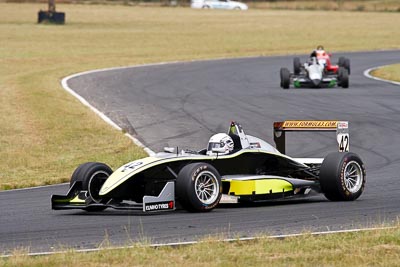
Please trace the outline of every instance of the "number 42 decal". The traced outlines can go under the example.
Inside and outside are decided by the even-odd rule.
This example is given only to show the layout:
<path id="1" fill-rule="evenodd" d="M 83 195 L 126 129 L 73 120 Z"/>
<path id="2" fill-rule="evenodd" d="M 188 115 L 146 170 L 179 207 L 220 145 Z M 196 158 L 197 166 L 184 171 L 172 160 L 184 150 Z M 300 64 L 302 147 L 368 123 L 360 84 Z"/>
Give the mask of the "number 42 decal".
<path id="1" fill-rule="evenodd" d="M 339 145 L 339 151 L 342 152 L 348 152 L 349 150 L 349 134 L 345 133 L 347 134 L 339 134 L 337 138 Z"/>

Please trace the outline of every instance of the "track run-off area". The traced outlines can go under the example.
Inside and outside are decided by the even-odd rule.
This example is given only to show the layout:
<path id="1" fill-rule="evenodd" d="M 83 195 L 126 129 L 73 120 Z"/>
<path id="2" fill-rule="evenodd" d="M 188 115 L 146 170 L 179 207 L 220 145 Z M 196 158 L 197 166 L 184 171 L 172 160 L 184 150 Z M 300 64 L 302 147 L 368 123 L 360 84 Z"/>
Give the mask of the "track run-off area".
<path id="1" fill-rule="evenodd" d="M 218 132 L 226 132 L 231 120 L 238 121 L 248 134 L 273 142 L 272 122 L 283 120 L 348 120 L 350 130 L 350 150 L 359 154 L 365 163 L 367 174 L 366 189 L 361 197 L 353 202 L 330 202 L 322 195 L 315 195 L 301 199 L 250 205 L 238 204 L 222 204 L 210 213 L 189 213 L 183 210 L 148 215 L 138 212 L 109 210 L 91 213 L 83 211 L 52 211 L 50 205 L 50 194 L 64 194 L 69 189 L 67 184 L 20 190 L 0 191 L 0 201 L 2 208 L 0 219 L 0 252 L 4 255 L 22 247 L 32 252 L 50 252 L 68 248 L 81 249 L 96 248 L 103 244 L 119 246 L 129 245 L 138 241 L 154 244 L 195 241 L 210 236 L 233 238 L 312 232 L 321 232 L 374 227 L 396 222 L 400 214 L 400 96 L 400 85 L 370 79 L 364 75 L 365 70 L 379 66 L 400 63 L 400 51 L 379 51 L 374 52 L 338 53 L 333 55 L 334 62 L 341 56 L 347 56 L 351 61 L 350 85 L 348 89 L 337 88 L 323 89 L 294 89 L 284 90 L 279 87 L 279 68 L 284 67 L 292 69 L 293 56 L 258 57 L 148 65 L 89 72 L 72 76 L 65 81 L 66 85 L 90 105 L 138 140 L 151 151 L 160 151 L 166 146 L 196 149 L 205 147 L 211 135 Z M 289 133 L 287 139 L 287 154 L 294 157 L 322 157 L 337 149 L 334 133 Z M 302 62 L 307 59 L 307 55 L 300 55 Z"/>

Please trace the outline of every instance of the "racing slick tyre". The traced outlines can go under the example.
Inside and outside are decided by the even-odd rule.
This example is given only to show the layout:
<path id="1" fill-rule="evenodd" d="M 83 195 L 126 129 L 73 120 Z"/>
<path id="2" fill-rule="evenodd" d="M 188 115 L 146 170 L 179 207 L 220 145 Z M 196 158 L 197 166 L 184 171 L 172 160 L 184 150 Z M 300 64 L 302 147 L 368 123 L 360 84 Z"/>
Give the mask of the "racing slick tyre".
<path id="1" fill-rule="evenodd" d="M 221 178 L 217 170 L 209 164 L 205 163 L 191 163 L 182 168 L 178 174 L 176 185 L 176 192 L 178 200 L 182 207 L 189 211 L 196 212 L 201 212 L 210 211 L 216 207 L 222 196 L 222 185 Z"/>
<path id="2" fill-rule="evenodd" d="M 338 64 L 336 64 L 340 67 L 344 67 L 344 65 L 345 57 L 339 57 Z"/>
<path id="3" fill-rule="evenodd" d="M 349 77 L 348 70 L 346 68 L 342 67 L 340 67 L 338 72 L 338 76 L 339 84 L 342 88 L 348 88 L 349 86 Z"/>
<path id="4" fill-rule="evenodd" d="M 86 163 L 79 165 L 74 171 L 71 177 L 70 182 L 70 189 L 74 183 L 74 182 L 78 181 L 82 181 L 82 179 L 78 179 L 78 177 L 80 177 L 81 170 L 82 170 Z"/>
<path id="5" fill-rule="evenodd" d="M 293 59 L 293 65 L 294 73 L 295 75 L 299 75 L 301 70 L 301 64 L 300 59 L 296 57 L 296 58 Z"/>
<path id="6" fill-rule="evenodd" d="M 87 191 L 91 199 L 95 203 L 106 203 L 109 199 L 102 198 L 98 195 L 102 186 L 107 179 L 113 172 L 111 168 L 104 163 L 94 162 L 88 162 L 83 164 L 82 164 L 76 169 L 72 175 L 70 185 L 77 181 L 82 182 L 82 186 L 81 190 Z M 106 207 L 97 206 L 86 209 L 89 211 L 100 211 L 106 209 Z"/>
<path id="7" fill-rule="evenodd" d="M 289 70 L 285 68 L 281 68 L 280 70 L 281 86 L 284 89 L 289 89 L 290 85 L 290 74 Z"/>
<path id="8" fill-rule="evenodd" d="M 349 76 L 350 74 L 350 59 L 346 58 L 344 60 L 343 66 L 346 70 L 347 69 Z"/>
<path id="9" fill-rule="evenodd" d="M 357 154 L 349 152 L 335 152 L 329 154 L 325 157 L 320 170 L 320 179 L 321 191 L 323 192 L 327 199 L 334 201 L 349 201 L 356 200 L 363 192 L 366 180 L 366 172 L 362 161 Z"/>

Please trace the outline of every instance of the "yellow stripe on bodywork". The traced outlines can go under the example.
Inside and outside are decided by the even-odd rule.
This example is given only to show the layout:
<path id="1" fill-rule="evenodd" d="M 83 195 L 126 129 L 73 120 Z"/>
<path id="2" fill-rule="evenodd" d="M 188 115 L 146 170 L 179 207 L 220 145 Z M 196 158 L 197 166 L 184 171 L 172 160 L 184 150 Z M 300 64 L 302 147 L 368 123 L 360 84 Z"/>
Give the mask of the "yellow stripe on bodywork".
<path id="1" fill-rule="evenodd" d="M 264 179 L 260 180 L 230 180 L 230 186 L 229 195 L 250 195 L 257 194 L 255 195 L 263 194 L 278 193 L 292 191 L 293 189 L 292 184 L 284 180 L 278 179 Z"/>
<path id="2" fill-rule="evenodd" d="M 80 199 L 78 194 L 74 199 L 73 199 L 68 202 L 75 204 L 81 203 L 85 204 L 85 200 Z"/>
<path id="3" fill-rule="evenodd" d="M 57 199 L 53 201 L 56 203 L 63 203 L 80 204 L 85 204 L 85 200 L 83 200 L 79 198 L 79 194 L 77 195 L 72 199 L 71 199 L 67 197 L 66 197 L 63 199 Z"/>

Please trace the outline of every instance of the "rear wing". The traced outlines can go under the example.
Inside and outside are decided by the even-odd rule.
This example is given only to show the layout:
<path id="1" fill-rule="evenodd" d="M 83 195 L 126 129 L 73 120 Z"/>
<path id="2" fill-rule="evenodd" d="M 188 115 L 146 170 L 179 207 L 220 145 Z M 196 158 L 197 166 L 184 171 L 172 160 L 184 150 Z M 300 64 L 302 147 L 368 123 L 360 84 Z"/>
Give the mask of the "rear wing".
<path id="1" fill-rule="evenodd" d="M 336 137 L 338 145 L 338 150 L 341 152 L 345 152 L 349 151 L 349 138 L 348 121 L 306 121 L 291 120 L 287 121 L 279 122 L 274 122 L 274 141 L 276 145 L 277 150 L 285 155 L 286 137 L 286 132 L 300 132 L 319 131 L 336 132 Z"/>

